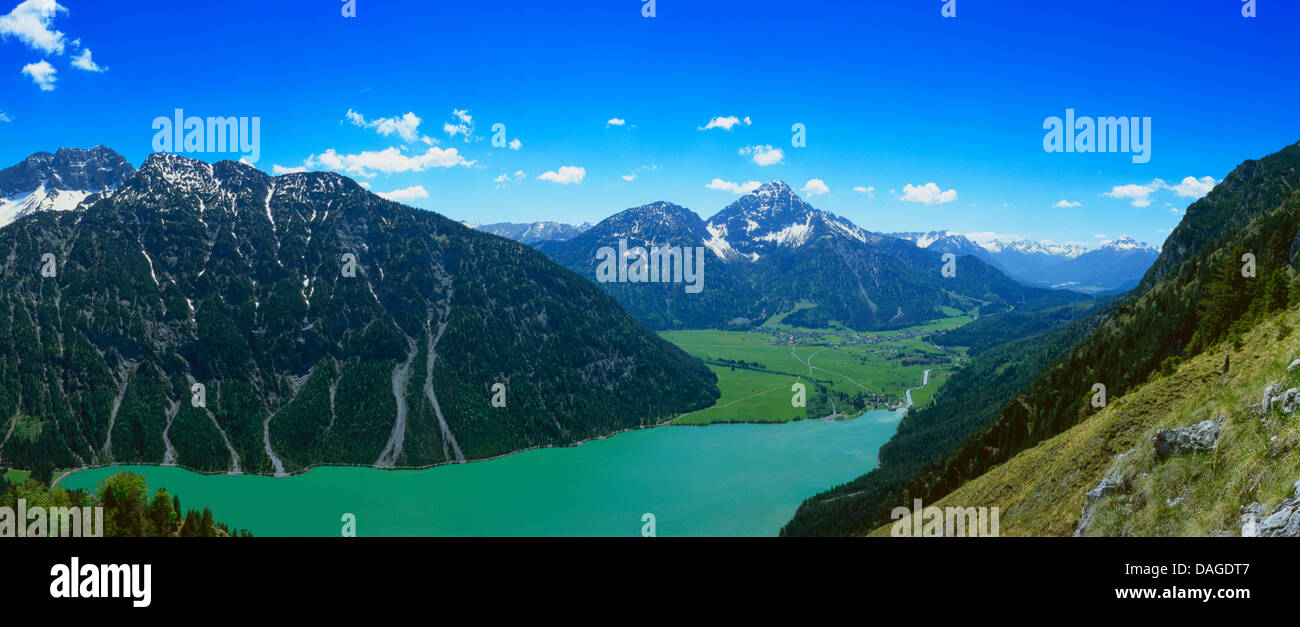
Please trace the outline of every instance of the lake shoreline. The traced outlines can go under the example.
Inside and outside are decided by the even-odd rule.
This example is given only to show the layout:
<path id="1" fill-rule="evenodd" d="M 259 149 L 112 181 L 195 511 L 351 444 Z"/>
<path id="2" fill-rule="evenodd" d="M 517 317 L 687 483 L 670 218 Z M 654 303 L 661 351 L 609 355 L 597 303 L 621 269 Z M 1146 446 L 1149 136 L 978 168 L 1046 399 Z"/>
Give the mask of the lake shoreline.
<path id="1" fill-rule="evenodd" d="M 643 513 L 655 513 L 660 536 L 775 536 L 807 496 L 848 480 L 878 463 L 877 451 L 897 429 L 898 412 L 875 411 L 860 419 L 833 422 L 801 421 L 776 429 L 747 424 L 715 429 L 644 429 L 588 446 L 549 447 L 529 455 L 510 455 L 491 464 L 464 463 L 426 472 L 382 473 L 372 466 L 338 465 L 296 475 L 289 481 L 202 474 L 175 466 L 145 465 L 102 467 L 68 475 L 59 485 L 66 489 L 92 489 L 104 479 L 120 472 L 133 472 L 146 478 L 151 489 L 162 487 L 180 496 L 188 509 L 210 507 L 216 516 L 262 537 L 337 537 L 340 515 L 350 512 L 363 522 L 362 536 L 586 537 L 640 535 Z"/>
<path id="2" fill-rule="evenodd" d="M 732 425 L 751 425 L 772 426 L 787 425 L 811 420 L 822 421 L 818 418 L 801 418 L 785 421 L 722 421 L 700 424 L 677 424 L 678 416 L 667 422 L 624 428 L 605 435 L 593 437 L 567 444 L 557 444 L 537 445 L 489 457 L 470 459 L 463 461 L 447 461 L 421 466 L 407 466 L 381 467 L 365 464 L 322 462 L 285 474 L 241 473 L 233 474 L 228 471 L 205 471 L 178 464 L 170 464 L 142 462 L 113 463 L 66 469 L 51 482 L 51 489 L 56 488 L 69 476 L 83 472 L 108 468 L 133 466 L 137 467 L 176 468 L 204 476 L 249 476 L 281 479 L 300 476 L 319 468 L 367 468 L 386 471 L 417 471 L 449 466 L 463 465 L 497 460 L 532 451 L 551 449 L 561 449 L 578 447 L 587 443 L 605 440 L 619 435 L 663 427 L 702 427 Z M 893 409 L 870 409 L 857 416 L 837 420 L 837 422 L 856 420 L 874 411 L 896 412 L 906 407 Z"/>

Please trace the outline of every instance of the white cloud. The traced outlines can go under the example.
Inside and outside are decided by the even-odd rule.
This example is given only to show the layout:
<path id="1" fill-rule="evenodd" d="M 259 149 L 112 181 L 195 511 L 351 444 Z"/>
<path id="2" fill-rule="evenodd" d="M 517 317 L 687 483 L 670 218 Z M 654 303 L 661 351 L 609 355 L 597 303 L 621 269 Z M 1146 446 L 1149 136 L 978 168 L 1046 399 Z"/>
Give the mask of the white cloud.
<path id="1" fill-rule="evenodd" d="M 427 190 L 420 185 L 410 187 L 386 192 L 377 193 L 378 195 L 386 199 L 397 202 L 405 202 L 429 197 Z"/>
<path id="2" fill-rule="evenodd" d="M 12 118 L 2 111 L 0 111 L 0 123 L 4 123 L 11 122 Z"/>
<path id="3" fill-rule="evenodd" d="M 1136 207 L 1146 207 L 1151 204 L 1153 194 L 1161 190 L 1169 190 L 1181 197 L 1198 199 L 1207 194 L 1215 186 L 1216 180 L 1208 175 L 1199 179 L 1189 176 L 1182 179 L 1181 183 L 1171 186 L 1161 179 L 1157 178 L 1146 184 L 1133 184 L 1114 186 L 1111 191 L 1103 194 L 1104 196 L 1130 200 L 1132 205 Z"/>
<path id="4" fill-rule="evenodd" d="M 52 17 L 60 11 L 67 13 L 67 9 L 52 0 L 25 0 L 7 14 L 0 16 L 0 39 L 6 39 L 11 36 L 15 37 L 32 49 L 47 54 L 63 54 L 65 47 L 65 34 L 51 28 Z"/>
<path id="5" fill-rule="evenodd" d="M 1151 195 L 1157 191 L 1168 186 L 1163 180 L 1157 178 L 1150 183 L 1145 185 L 1133 184 L 1114 186 L 1111 191 L 1102 195 L 1109 197 L 1130 200 L 1133 207 L 1147 207 L 1152 203 Z"/>
<path id="6" fill-rule="evenodd" d="M 1207 176 L 1203 177 L 1199 180 L 1191 176 L 1184 178 L 1180 184 L 1168 187 L 1180 197 L 1193 198 L 1198 199 L 1209 193 L 1215 185 L 1216 181 L 1213 177 Z"/>
<path id="7" fill-rule="evenodd" d="M 754 181 L 750 181 L 743 183 L 736 183 L 725 181 L 719 178 L 714 178 L 706 187 L 709 189 L 727 191 L 737 194 L 745 194 L 754 191 L 760 187 L 761 183 Z"/>
<path id="8" fill-rule="evenodd" d="M 427 144 L 438 143 L 434 139 L 420 134 L 418 129 L 423 120 L 411 111 L 400 117 L 380 118 L 369 121 L 361 114 L 349 109 L 345 115 L 348 120 L 355 126 L 374 130 L 382 136 L 390 136 L 396 134 L 405 141 L 409 142 L 422 141 Z"/>
<path id="9" fill-rule="evenodd" d="M 22 68 L 22 73 L 29 76 L 36 85 L 38 85 L 41 91 L 51 91 L 55 89 L 54 85 L 57 80 L 57 70 L 50 64 L 47 61 L 43 60 L 39 62 L 28 64 Z"/>
<path id="10" fill-rule="evenodd" d="M 93 61 L 91 50 L 85 48 L 81 54 L 72 59 L 72 64 L 75 68 L 87 71 L 100 73 L 108 71 L 109 68 L 100 66 Z"/>
<path id="11" fill-rule="evenodd" d="M 1094 238 L 1101 240 L 1105 240 L 1109 239 L 1109 236 L 1103 233 L 1096 233 L 1095 235 L 1094 233 Z"/>
<path id="12" fill-rule="evenodd" d="M 306 168 L 301 166 L 295 167 L 287 167 L 277 164 L 273 164 L 272 169 L 273 175 L 278 176 L 288 174 L 306 172 Z"/>
<path id="13" fill-rule="evenodd" d="M 943 192 L 937 184 L 930 182 L 922 186 L 915 186 L 911 184 L 905 184 L 901 200 L 907 202 L 917 202 L 929 205 L 942 204 L 954 201 L 959 197 L 954 188 Z"/>
<path id="14" fill-rule="evenodd" d="M 626 126 L 626 120 L 619 118 L 612 118 L 607 121 L 607 127 L 614 126 Z"/>
<path id="15" fill-rule="evenodd" d="M 407 172 L 419 172 L 429 168 L 448 168 L 456 166 L 472 166 L 477 162 L 464 159 L 455 148 L 443 149 L 431 147 L 422 155 L 407 155 L 396 148 L 391 147 L 381 151 L 364 151 L 360 153 L 339 155 L 334 149 L 330 149 L 318 156 L 314 155 L 308 158 L 304 165 L 308 167 L 320 166 L 330 170 L 342 171 L 365 177 L 373 177 L 377 173 L 389 174 Z"/>
<path id="16" fill-rule="evenodd" d="M 1078 202 L 1072 202 L 1064 199 L 1052 205 L 1055 207 L 1060 208 L 1067 208 L 1080 207 L 1082 203 Z"/>
<path id="17" fill-rule="evenodd" d="M 358 184 L 363 188 L 368 190 L 371 189 L 372 185 L 368 182 L 363 181 L 359 181 Z"/>
<path id="18" fill-rule="evenodd" d="M 866 194 L 870 198 L 874 198 L 874 194 L 875 190 L 874 186 L 856 186 L 852 190 L 860 194 Z"/>
<path id="19" fill-rule="evenodd" d="M 456 122 L 452 123 L 445 123 L 443 128 L 445 133 L 450 137 L 454 138 L 458 135 L 464 136 L 464 141 L 471 142 L 474 138 L 475 125 L 469 111 L 465 110 L 454 109 L 452 115 L 456 118 Z"/>
<path id="20" fill-rule="evenodd" d="M 581 183 L 586 175 L 585 168 L 574 166 L 564 166 L 555 171 L 548 171 L 537 177 L 540 180 L 545 180 L 560 184 L 567 185 L 573 183 Z"/>
<path id="21" fill-rule="evenodd" d="M 715 116 L 708 122 L 706 126 L 698 127 L 699 130 L 709 130 L 715 128 L 719 128 L 730 131 L 734 127 L 741 124 L 748 126 L 753 123 L 748 115 L 742 119 L 735 116 Z"/>
<path id="22" fill-rule="evenodd" d="M 781 162 L 784 155 L 782 150 L 769 145 L 761 145 L 757 146 L 750 146 L 739 149 L 739 154 L 744 155 L 752 155 L 753 162 L 761 166 L 766 166 L 776 164 Z"/>
<path id="23" fill-rule="evenodd" d="M 829 193 L 830 190 L 823 180 L 819 179 L 810 179 L 801 190 L 803 192 L 811 196 Z"/>
<path id="24" fill-rule="evenodd" d="M 655 171 L 661 167 L 657 164 L 650 164 L 637 167 L 632 170 L 627 174 L 622 175 L 623 180 L 630 182 L 636 179 L 641 171 Z"/>
<path id="25" fill-rule="evenodd" d="M 493 183 L 497 183 L 496 189 L 503 189 L 509 186 L 513 182 L 518 182 L 526 178 L 526 174 L 522 170 L 518 170 L 512 175 L 504 173 L 493 179 Z"/>
<path id="26" fill-rule="evenodd" d="M 512 140 L 508 143 L 508 147 L 512 150 L 517 151 L 521 149 L 522 144 L 520 140 L 517 138 Z"/>

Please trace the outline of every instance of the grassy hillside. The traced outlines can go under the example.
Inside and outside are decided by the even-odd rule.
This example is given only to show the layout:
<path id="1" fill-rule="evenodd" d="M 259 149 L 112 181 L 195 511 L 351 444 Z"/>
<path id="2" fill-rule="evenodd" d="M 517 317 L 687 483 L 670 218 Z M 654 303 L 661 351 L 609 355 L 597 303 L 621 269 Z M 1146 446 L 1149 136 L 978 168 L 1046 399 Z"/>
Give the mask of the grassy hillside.
<path id="1" fill-rule="evenodd" d="M 1250 407 L 1260 402 L 1265 386 L 1275 382 L 1287 387 L 1300 386 L 1300 369 L 1288 375 L 1285 367 L 1300 354 L 1300 335 L 1289 331 L 1300 324 L 1300 308 L 1292 308 L 1267 320 L 1241 336 L 1239 349 L 1228 341 L 1115 399 L 1072 428 L 1029 449 L 956 490 L 933 505 L 1001 507 L 1001 534 L 1018 536 L 1071 536 L 1080 520 L 1087 494 L 1112 468 L 1122 485 L 1118 493 L 1099 499 L 1088 535 L 1141 536 L 1201 536 L 1216 532 L 1239 533 L 1242 507 L 1258 501 L 1266 512 L 1291 493 L 1293 483 L 1300 477 L 1300 414 L 1285 415 L 1276 410 L 1262 417 Z M 1226 421 L 1215 450 L 1156 459 L 1152 439 L 1157 429 L 1184 427 L 1209 419 Z M 876 529 L 871 535 L 889 535 L 889 525 Z M 1231 360 L 1228 375 L 1221 374 L 1226 356 Z"/>

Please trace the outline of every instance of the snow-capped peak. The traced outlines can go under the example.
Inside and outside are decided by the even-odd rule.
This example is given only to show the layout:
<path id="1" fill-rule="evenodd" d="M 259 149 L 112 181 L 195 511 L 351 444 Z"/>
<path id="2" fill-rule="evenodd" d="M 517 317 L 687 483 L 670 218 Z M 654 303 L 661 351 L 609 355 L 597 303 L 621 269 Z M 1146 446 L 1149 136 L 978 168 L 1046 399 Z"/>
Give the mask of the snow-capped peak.
<path id="1" fill-rule="evenodd" d="M 866 242 L 866 232 L 850 222 L 827 212 L 816 209 L 801 198 L 784 181 L 772 180 L 736 200 L 711 218 L 707 225 L 711 238 L 711 247 L 734 249 L 749 259 L 757 259 L 775 247 L 793 248 L 802 246 L 821 234 L 833 234 Z"/>
<path id="2" fill-rule="evenodd" d="M 1147 251 L 1158 252 L 1158 249 L 1143 242 L 1139 242 L 1125 235 L 1105 243 L 1099 249 L 1106 249 L 1118 251 Z"/>
<path id="3" fill-rule="evenodd" d="M 0 227 L 24 216 L 43 211 L 68 211 L 78 208 L 94 194 L 109 193 L 135 173 L 135 169 L 119 154 L 103 146 L 87 149 L 61 148 L 54 153 L 42 152 L 34 153 L 16 165 L 0 170 Z"/>
<path id="4" fill-rule="evenodd" d="M 1041 255 L 1056 256 L 1073 259 L 1089 251 L 1086 247 L 1076 244 L 1043 243 L 1033 240 L 1024 239 L 1005 242 L 998 239 L 993 239 L 979 243 L 985 250 L 991 253 L 998 253 L 1009 252 L 1030 255 L 1040 254 Z"/>

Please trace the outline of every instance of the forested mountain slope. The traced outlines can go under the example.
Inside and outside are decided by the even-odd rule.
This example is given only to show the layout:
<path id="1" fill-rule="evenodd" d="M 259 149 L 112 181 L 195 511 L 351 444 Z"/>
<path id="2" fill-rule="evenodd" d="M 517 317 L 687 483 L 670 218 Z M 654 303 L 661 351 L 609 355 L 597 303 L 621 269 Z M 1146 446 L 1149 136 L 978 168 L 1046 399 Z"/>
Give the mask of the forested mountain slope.
<path id="1" fill-rule="evenodd" d="M 322 463 L 407 467 L 494 456 L 534 446 L 564 444 L 648 424 L 712 404 L 718 394 L 713 376 L 701 363 L 642 327 L 601 290 L 525 245 L 473 230 L 433 213 L 389 202 L 334 174 L 305 173 L 271 177 L 239 162 L 209 164 L 169 155 L 154 155 L 116 191 L 80 212 L 40 212 L 0 229 L 0 432 L 4 464 L 22 468 L 76 467 L 112 463 L 169 463 L 206 471 L 282 473 Z"/>

